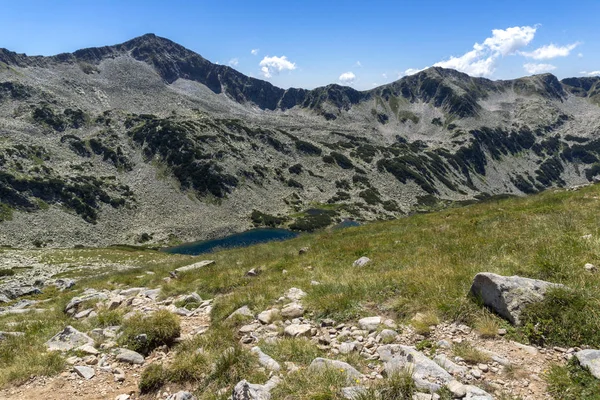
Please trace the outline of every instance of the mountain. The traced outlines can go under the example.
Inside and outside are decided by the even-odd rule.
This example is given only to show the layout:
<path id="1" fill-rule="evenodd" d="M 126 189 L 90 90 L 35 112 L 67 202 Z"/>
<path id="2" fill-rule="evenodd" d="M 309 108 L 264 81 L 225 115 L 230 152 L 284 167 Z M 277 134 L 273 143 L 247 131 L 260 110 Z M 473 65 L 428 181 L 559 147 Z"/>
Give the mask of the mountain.
<path id="1" fill-rule="evenodd" d="M 600 78 L 570 78 L 560 81 L 550 73 L 504 81 L 493 81 L 435 67 L 365 92 L 333 84 L 311 90 L 278 88 L 264 81 L 248 77 L 227 66 L 213 64 L 201 56 L 169 40 L 148 34 L 119 45 L 85 49 L 49 57 L 28 56 L 0 48 L 0 244 L 23 247 L 155 243 L 164 245 L 219 236 L 257 226 L 283 226 L 298 230 L 314 230 L 347 218 L 362 220 L 388 219 L 457 202 L 465 203 L 498 195 L 530 194 L 552 187 L 585 184 L 600 173 Z"/>

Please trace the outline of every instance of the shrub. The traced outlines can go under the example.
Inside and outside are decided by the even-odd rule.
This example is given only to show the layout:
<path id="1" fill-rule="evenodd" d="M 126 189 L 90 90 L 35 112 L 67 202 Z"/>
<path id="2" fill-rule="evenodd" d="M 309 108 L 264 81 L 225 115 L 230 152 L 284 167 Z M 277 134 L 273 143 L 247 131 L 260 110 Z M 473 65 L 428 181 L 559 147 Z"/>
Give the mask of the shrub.
<path id="1" fill-rule="evenodd" d="M 123 321 L 123 312 L 116 310 L 103 310 L 98 313 L 97 319 L 99 327 L 104 327 L 121 325 Z"/>
<path id="2" fill-rule="evenodd" d="M 177 353 L 168 369 L 166 373 L 169 381 L 179 383 L 200 381 L 205 373 L 209 370 L 210 364 L 205 353 L 196 351 L 181 351 Z"/>
<path id="3" fill-rule="evenodd" d="M 142 394 L 158 391 L 164 384 L 166 380 L 165 377 L 165 372 L 161 364 L 150 364 L 143 372 L 140 379 L 138 386 Z"/>
<path id="4" fill-rule="evenodd" d="M 166 310 L 160 310 L 146 316 L 139 313 L 124 321 L 122 335 L 119 339 L 120 343 L 135 351 L 147 354 L 158 346 L 165 345 L 171 346 L 175 339 L 179 337 L 180 333 L 180 321 L 178 317 Z M 143 334 L 147 335 L 147 341 L 140 341 L 138 336 Z"/>
<path id="5" fill-rule="evenodd" d="M 11 276 L 15 274 L 14 270 L 10 269 L 0 269 L 0 277 L 5 276 Z"/>

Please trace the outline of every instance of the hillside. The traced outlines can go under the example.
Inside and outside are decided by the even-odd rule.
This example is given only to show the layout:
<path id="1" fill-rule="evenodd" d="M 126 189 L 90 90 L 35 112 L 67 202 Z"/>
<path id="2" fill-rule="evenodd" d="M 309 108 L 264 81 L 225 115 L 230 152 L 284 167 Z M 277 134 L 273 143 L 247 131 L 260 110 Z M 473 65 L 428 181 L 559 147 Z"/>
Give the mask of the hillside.
<path id="1" fill-rule="evenodd" d="M 0 48 L 0 244 L 22 247 L 106 246 L 112 244 L 172 244 L 221 236 L 259 226 L 282 226 L 303 231 L 315 230 L 345 218 L 361 220 L 386 220 L 459 202 L 469 202 L 503 194 L 532 194 L 551 187 L 576 185 L 592 181 L 599 171 L 599 78 L 571 78 L 560 81 L 549 73 L 507 81 L 491 81 L 440 68 L 432 68 L 366 92 L 333 84 L 312 90 L 277 88 L 267 82 L 245 76 L 229 67 L 215 64 L 171 41 L 149 34 L 115 46 L 85 49 L 50 57 L 28 56 Z"/>
<path id="2" fill-rule="evenodd" d="M 600 255 L 598 207 L 600 186 L 593 185 L 573 190 L 553 190 L 523 198 L 497 200 L 353 228 L 302 236 L 296 239 L 210 254 L 213 264 L 186 270 L 178 268 L 197 264 L 202 258 L 123 247 L 79 249 L 0 250 L 1 294 L 11 296 L 0 310 L 0 397 L 17 399 L 86 397 L 90 399 L 137 398 L 155 398 L 157 392 L 193 391 L 199 399 L 226 399 L 243 379 L 253 384 L 247 390 L 271 390 L 271 399 L 375 399 L 411 399 L 416 390 L 424 400 L 434 388 L 443 399 L 458 398 L 464 389 L 469 399 L 599 399 L 598 381 L 575 361 L 583 349 L 599 348 L 600 298 L 597 289 L 600 279 L 596 268 Z M 473 279 L 480 272 L 526 277 L 565 285 L 541 296 L 522 311 L 520 325 L 514 325 L 492 313 L 468 295 Z M 46 352 L 46 341 L 69 325 L 93 338 L 88 348 Z M 415 365 L 390 372 L 398 359 L 385 351 L 410 351 Z M 347 362 L 333 369 L 322 374 L 314 364 L 317 358 Z M 122 345 L 142 353 L 141 365 L 124 356 Z M 444 385 L 418 378 L 424 364 Z M 446 373 L 427 363 L 434 359 L 453 375 Z M 357 397 L 349 397 L 347 387 L 355 387 Z M 256 353 L 255 345 L 272 360 Z M 351 382 L 345 379 L 356 368 Z M 367 256 L 363 265 L 354 261 Z M 463 382 L 449 384 L 448 378 Z"/>

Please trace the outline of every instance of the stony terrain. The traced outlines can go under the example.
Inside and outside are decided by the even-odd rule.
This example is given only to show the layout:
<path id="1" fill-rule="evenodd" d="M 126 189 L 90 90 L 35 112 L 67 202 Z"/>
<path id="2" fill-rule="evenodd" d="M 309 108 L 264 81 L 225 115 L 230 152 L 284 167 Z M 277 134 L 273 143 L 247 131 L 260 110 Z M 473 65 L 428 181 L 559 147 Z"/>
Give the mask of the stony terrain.
<path id="1" fill-rule="evenodd" d="M 494 393 L 514 396 L 523 399 L 550 399 L 546 392 L 546 385 L 542 377 L 552 363 L 565 363 L 580 349 L 544 348 L 525 345 L 503 338 L 507 330 L 501 329 L 492 337 L 483 337 L 465 324 L 434 322 L 425 335 L 410 325 L 400 325 L 392 319 L 378 316 L 366 317 L 352 323 L 340 323 L 328 318 L 318 322 L 306 316 L 302 301 L 306 293 L 299 288 L 290 288 L 267 310 L 255 313 L 245 306 L 233 312 L 227 319 L 243 317 L 246 322 L 238 328 L 238 341 L 258 356 L 258 361 L 270 375 L 274 387 L 286 374 L 296 372 L 300 366 L 284 359 L 275 360 L 261 350 L 260 346 L 291 338 L 308 341 L 328 358 L 315 358 L 309 368 L 334 368 L 348 374 L 349 386 L 341 391 L 342 398 L 355 399 L 372 384 L 404 368 L 410 363 L 418 389 L 422 391 L 415 399 L 440 398 L 434 394 L 444 386 L 451 390 L 453 397 L 484 400 L 496 398 L 481 388 Z M 20 399 L 42 398 L 55 399 L 75 397 L 90 399 L 139 399 L 139 381 L 143 370 L 153 364 L 169 364 L 174 356 L 167 346 L 162 346 L 145 357 L 133 351 L 119 348 L 116 341 L 120 333 L 118 325 L 100 328 L 84 333 L 68 326 L 47 342 L 48 349 L 65 353 L 68 367 L 57 377 L 34 377 L 18 387 L 10 387 L 0 391 L 1 398 Z M 203 334 L 210 328 L 211 300 L 203 300 L 196 292 L 158 300 L 161 290 L 138 287 L 110 291 L 84 290 L 82 294 L 72 298 L 63 311 L 75 320 L 94 318 L 99 310 L 121 310 L 127 316 L 140 312 L 146 314 L 163 308 L 181 317 L 181 341 Z M 233 400 L 268 399 L 269 385 L 250 385 L 254 395 L 242 395 L 243 381 L 233 389 Z M 482 359 L 466 359 L 454 355 L 453 347 L 463 345 Z M 156 398 L 179 399 L 174 395 L 182 386 L 161 388 Z M 353 366 L 344 361 L 335 361 L 339 356 L 355 355 L 365 360 L 359 365 Z M 526 279 L 514 284 L 522 306 Z M 37 302 L 31 302 L 7 308 L 34 311 Z M 13 262 L 24 260 L 20 252 L 9 252 L 7 259 Z M 199 261 L 185 272 L 192 272 L 208 263 Z M 175 304 L 195 304 L 195 308 L 189 309 Z M 418 314 L 413 318 L 417 322 L 427 316 Z M 2 335 L 18 335 L 18 332 L 3 332 Z M 222 388 L 222 394 L 227 394 L 227 388 Z"/>
<path id="2" fill-rule="evenodd" d="M 87 49 L 51 57 L 31 57 L 0 48 L 0 244 L 22 247 L 102 246 L 116 243 L 164 245 L 221 236 L 259 226 L 282 226 L 301 231 L 316 230 L 347 217 L 360 220 L 391 219 L 416 211 L 440 208 L 452 202 L 468 202 L 496 195 L 534 193 L 549 187 L 590 183 L 600 170 L 598 78 L 572 78 L 559 81 L 549 73 L 508 81 L 491 81 L 435 67 L 366 92 L 333 85 L 312 90 L 275 88 L 270 83 L 245 76 L 226 66 L 217 65 L 168 40 L 149 34 L 119 45 Z"/>

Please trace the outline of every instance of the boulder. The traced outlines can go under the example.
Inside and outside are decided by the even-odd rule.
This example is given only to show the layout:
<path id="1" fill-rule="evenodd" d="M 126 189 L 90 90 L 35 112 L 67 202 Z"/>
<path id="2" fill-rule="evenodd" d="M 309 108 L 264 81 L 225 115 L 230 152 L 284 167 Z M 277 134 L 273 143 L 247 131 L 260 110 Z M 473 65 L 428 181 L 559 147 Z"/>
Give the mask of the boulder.
<path id="1" fill-rule="evenodd" d="M 467 392 L 467 387 L 460 382 L 456 380 L 451 380 L 446 386 L 446 387 L 452 394 L 454 399 L 455 398 L 462 398 L 466 396 Z"/>
<path id="2" fill-rule="evenodd" d="M 588 349 L 586 350 L 582 350 L 573 354 L 581 365 L 587 368 L 592 375 L 598 379 L 600 379 L 600 350 Z"/>
<path id="3" fill-rule="evenodd" d="M 461 366 L 448 359 L 444 354 L 440 354 L 435 356 L 433 361 L 450 373 L 450 374 L 455 375 L 460 375 L 464 374 L 468 371 L 468 367 Z"/>
<path id="4" fill-rule="evenodd" d="M 91 379 L 95 376 L 95 372 L 93 368 L 85 366 L 77 366 L 73 367 L 74 371 L 80 376 L 87 380 Z"/>
<path id="5" fill-rule="evenodd" d="M 338 350 L 339 350 L 340 354 L 348 354 L 356 350 L 357 348 L 356 343 L 350 342 L 345 342 L 341 344 Z"/>
<path id="6" fill-rule="evenodd" d="M 94 341 L 91 337 L 77 330 L 71 326 L 66 326 L 64 330 L 58 333 L 45 343 L 49 351 L 67 351 L 86 345 L 93 345 Z"/>
<path id="7" fill-rule="evenodd" d="M 561 285 L 544 281 L 514 276 L 507 277 L 491 273 L 478 273 L 475 277 L 470 290 L 470 294 L 482 300 L 483 304 L 491 309 L 499 315 L 515 325 L 520 325 L 520 316 L 525 306 L 535 302 L 542 301 L 548 289 L 565 287 Z"/>
<path id="8" fill-rule="evenodd" d="M 297 303 L 294 302 L 287 305 L 281 310 L 281 316 L 284 318 L 292 319 L 293 318 L 297 318 L 303 316 L 305 311 L 301 304 Z"/>
<path id="9" fill-rule="evenodd" d="M 11 300 L 19 297 L 38 294 L 42 293 L 40 289 L 34 286 L 26 285 L 22 286 L 19 285 L 15 286 L 9 286 L 4 288 L 0 291 L 0 295 L 7 298 Z"/>
<path id="10" fill-rule="evenodd" d="M 252 352 L 258 355 L 259 363 L 266 368 L 273 371 L 279 371 L 281 368 L 279 363 L 271 357 L 263 352 L 262 351 L 258 346 L 256 346 L 251 349 L 251 353 Z"/>
<path id="11" fill-rule="evenodd" d="M 134 351 L 128 349 L 120 348 L 117 351 L 116 357 L 117 361 L 124 362 L 131 364 L 136 364 L 140 365 L 144 363 L 145 359 L 142 355 Z"/>
<path id="12" fill-rule="evenodd" d="M 22 332 L 8 332 L 0 331 L 0 341 L 5 340 L 10 337 L 13 337 L 24 336 L 24 333 Z"/>
<path id="13" fill-rule="evenodd" d="M 271 397 L 270 391 L 280 383 L 280 378 L 274 376 L 263 385 L 249 383 L 245 380 L 238 382 L 233 389 L 231 400 L 269 400 Z"/>
<path id="14" fill-rule="evenodd" d="M 309 369 L 316 371 L 327 369 L 334 369 L 339 371 L 345 373 L 348 379 L 354 381 L 354 380 L 362 378 L 363 375 L 351 365 L 345 362 L 337 360 L 333 360 L 319 357 L 313 360 L 309 366 Z"/>
<path id="15" fill-rule="evenodd" d="M 215 263 L 215 261 L 213 260 L 203 260 L 189 265 L 177 268 L 174 271 L 177 273 L 187 272 L 202 268 L 211 265 Z"/>
<path id="16" fill-rule="evenodd" d="M 466 385 L 466 395 L 463 399 L 470 400 L 494 400 L 493 396 L 487 392 L 475 386 L 471 385 Z"/>

